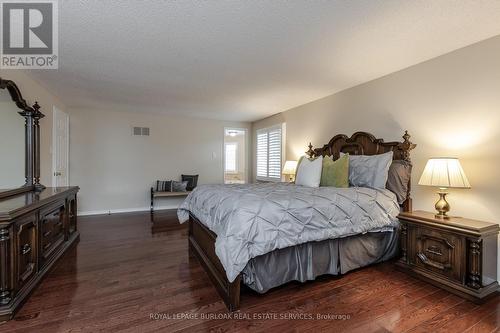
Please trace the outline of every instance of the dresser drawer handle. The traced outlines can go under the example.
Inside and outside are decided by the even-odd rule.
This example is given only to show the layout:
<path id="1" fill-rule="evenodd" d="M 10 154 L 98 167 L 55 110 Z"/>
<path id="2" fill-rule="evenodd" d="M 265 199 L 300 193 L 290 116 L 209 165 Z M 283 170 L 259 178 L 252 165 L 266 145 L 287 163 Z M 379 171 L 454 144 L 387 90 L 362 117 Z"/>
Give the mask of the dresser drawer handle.
<path id="1" fill-rule="evenodd" d="M 43 248 L 45 250 L 49 248 L 52 244 L 51 242 L 47 243 Z"/>
<path id="2" fill-rule="evenodd" d="M 31 252 L 31 246 L 28 244 L 24 244 L 21 249 L 22 253 L 22 255 L 25 255 Z"/>
<path id="3" fill-rule="evenodd" d="M 43 234 L 44 239 L 45 238 L 47 237 L 53 232 L 51 230 L 48 231 Z"/>

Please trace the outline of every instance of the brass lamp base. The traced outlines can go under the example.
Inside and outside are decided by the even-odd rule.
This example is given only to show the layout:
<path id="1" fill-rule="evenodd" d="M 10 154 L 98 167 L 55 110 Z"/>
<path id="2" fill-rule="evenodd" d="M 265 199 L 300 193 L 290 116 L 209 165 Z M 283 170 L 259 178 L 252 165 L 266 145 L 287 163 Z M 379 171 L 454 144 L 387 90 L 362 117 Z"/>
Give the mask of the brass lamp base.
<path id="1" fill-rule="evenodd" d="M 445 219 L 449 219 L 449 217 L 447 214 L 450 210 L 450 206 L 448 202 L 446 200 L 446 196 L 448 193 L 445 188 L 442 188 L 437 192 L 441 198 L 436 202 L 435 207 L 438 212 L 438 214 L 434 215 L 438 218 Z"/>

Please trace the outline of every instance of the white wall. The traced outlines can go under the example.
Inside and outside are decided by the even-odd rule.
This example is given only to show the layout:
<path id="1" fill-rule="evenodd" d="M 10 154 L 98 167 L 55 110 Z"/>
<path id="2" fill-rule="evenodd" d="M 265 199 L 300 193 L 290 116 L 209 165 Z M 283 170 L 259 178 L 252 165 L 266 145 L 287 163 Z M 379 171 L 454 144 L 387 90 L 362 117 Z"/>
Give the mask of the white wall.
<path id="1" fill-rule="evenodd" d="M 224 127 L 250 128 L 250 123 L 229 122 L 138 112 L 131 112 L 111 110 L 79 109 L 70 109 L 70 174 L 71 184 L 81 186 L 79 197 L 79 211 L 85 214 L 149 209 L 149 190 L 156 179 L 180 180 L 181 174 L 200 174 L 199 183 L 222 183 L 223 179 L 222 156 Z M 150 127 L 150 137 L 139 137 L 130 135 L 132 126 Z M 158 199 L 162 201 L 161 208 L 176 208 L 182 199 Z"/>
<path id="2" fill-rule="evenodd" d="M 52 114 L 54 105 L 64 112 L 66 109 L 65 105 L 56 97 L 54 93 L 46 89 L 43 84 L 33 79 L 25 72 L 21 70 L 14 70 L 0 70 L 0 78 L 14 81 L 19 88 L 25 100 L 32 106 L 37 100 L 41 107 L 41 111 L 45 114 L 45 118 L 41 119 L 40 123 L 41 129 L 41 183 L 47 186 L 51 186 L 52 182 L 52 157 L 51 153 L 52 137 Z M 2 90 L 1 93 L 8 93 Z"/>
<path id="3" fill-rule="evenodd" d="M 416 184 L 428 158 L 435 156 L 458 156 L 472 185 L 472 190 L 453 190 L 449 197 L 453 214 L 499 222 L 495 219 L 500 215 L 500 181 L 496 168 L 500 161 L 500 100 L 500 37 L 495 37 L 384 77 L 298 107 L 253 124 L 253 130 L 280 122 L 286 122 L 287 130 L 286 151 L 287 159 L 295 159 L 302 155 L 310 141 L 317 147 L 327 143 L 332 136 L 339 133 L 351 134 L 356 131 L 367 131 L 387 140 L 400 140 L 405 128 L 412 134 L 411 140 L 419 146 L 411 153 L 414 165 L 413 180 Z M 414 185 L 413 195 L 415 208 L 431 210 L 437 198 L 433 189 Z"/>
<path id="4" fill-rule="evenodd" d="M 327 143 L 332 136 L 340 133 L 351 134 L 356 131 L 366 131 L 386 140 L 400 140 L 405 128 L 412 136 L 411 140 L 419 146 L 411 153 L 414 167 L 412 178 L 413 186 L 414 209 L 433 210 L 437 197 L 435 189 L 416 185 L 428 158 L 436 156 L 458 156 L 472 186 L 471 190 L 452 190 L 449 199 L 452 209 L 451 214 L 499 223 L 500 210 L 500 180 L 498 169 L 500 158 L 500 37 L 498 36 L 372 81 L 295 108 L 253 124 L 253 130 L 283 121 L 287 124 L 286 159 L 295 159 L 302 155 L 310 141 L 317 147 Z"/>

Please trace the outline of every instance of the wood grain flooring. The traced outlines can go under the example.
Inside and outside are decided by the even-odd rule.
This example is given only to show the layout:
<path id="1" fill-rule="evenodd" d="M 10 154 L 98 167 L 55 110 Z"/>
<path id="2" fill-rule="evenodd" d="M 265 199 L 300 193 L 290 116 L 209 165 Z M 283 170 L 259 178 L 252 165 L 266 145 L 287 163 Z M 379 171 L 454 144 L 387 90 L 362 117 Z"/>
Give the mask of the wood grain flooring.
<path id="1" fill-rule="evenodd" d="M 199 263 L 187 255 L 187 229 L 176 224 L 175 211 L 156 212 L 152 222 L 149 213 L 133 213 L 105 216 L 81 217 L 79 221 L 81 241 L 77 247 L 66 254 L 44 280 L 13 320 L 0 325 L 0 332 L 204 332 L 352 332 L 498 332 L 500 320 L 500 297 L 496 296 L 479 306 L 395 270 L 394 263 L 385 263 L 354 271 L 339 278 L 326 276 L 305 284 L 291 283 L 262 295 L 243 288 L 240 311 L 229 316 L 223 303 Z"/>

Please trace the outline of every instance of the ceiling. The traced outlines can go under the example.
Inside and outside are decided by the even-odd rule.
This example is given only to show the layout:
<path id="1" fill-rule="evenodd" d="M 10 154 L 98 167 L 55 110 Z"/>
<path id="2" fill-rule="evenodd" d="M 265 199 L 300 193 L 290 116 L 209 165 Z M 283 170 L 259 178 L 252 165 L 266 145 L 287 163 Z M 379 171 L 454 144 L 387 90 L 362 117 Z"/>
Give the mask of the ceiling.
<path id="1" fill-rule="evenodd" d="M 30 75 L 40 81 L 69 107 L 110 108 L 120 110 L 174 114 L 227 120 L 254 121 L 407 67 L 490 37 L 500 34 L 500 1 L 403 1 L 399 0 L 331 1 L 131 1 L 68 1 L 59 1 L 59 70 L 31 70 Z"/>

